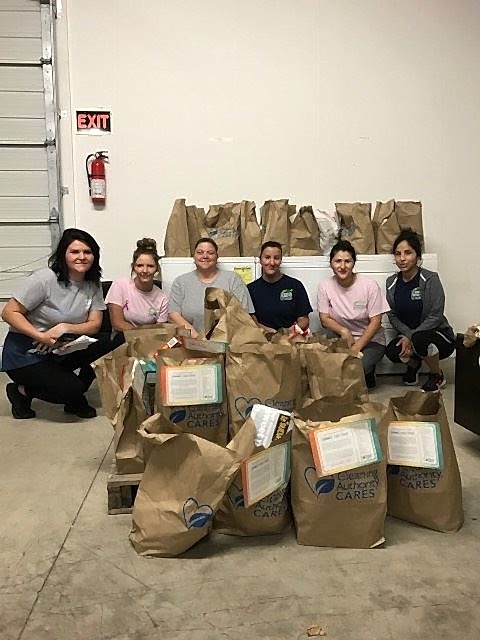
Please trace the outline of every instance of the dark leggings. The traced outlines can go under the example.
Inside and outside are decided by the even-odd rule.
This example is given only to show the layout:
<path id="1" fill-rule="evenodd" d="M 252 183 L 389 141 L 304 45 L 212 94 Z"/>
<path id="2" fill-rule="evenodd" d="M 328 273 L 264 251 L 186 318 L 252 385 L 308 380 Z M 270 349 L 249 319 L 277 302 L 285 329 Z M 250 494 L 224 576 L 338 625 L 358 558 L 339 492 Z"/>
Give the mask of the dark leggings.
<path id="1" fill-rule="evenodd" d="M 58 356 L 54 355 L 46 356 L 44 361 L 31 365 L 7 371 L 8 376 L 18 385 L 24 386 L 27 396 L 40 399 L 50 403 L 63 404 L 73 408 L 80 408 L 87 403 L 84 395 L 95 378 L 91 363 L 111 351 L 123 342 L 123 333 L 111 340 L 109 335 L 98 335 L 98 341 L 86 349 L 64 356 Z M 73 372 L 77 369 L 81 369 L 78 375 Z"/>
<path id="2" fill-rule="evenodd" d="M 411 340 L 413 347 L 414 353 L 417 357 L 422 359 L 429 356 L 429 348 L 432 344 L 436 349 L 440 360 L 447 358 L 452 354 L 455 348 L 454 340 L 451 339 L 438 330 L 428 330 L 413 333 Z M 402 337 L 399 335 L 389 343 L 386 348 L 386 355 L 391 361 L 397 363 L 401 362 L 399 356 L 401 349 L 397 344 Z M 433 352 L 431 355 L 435 355 Z"/>

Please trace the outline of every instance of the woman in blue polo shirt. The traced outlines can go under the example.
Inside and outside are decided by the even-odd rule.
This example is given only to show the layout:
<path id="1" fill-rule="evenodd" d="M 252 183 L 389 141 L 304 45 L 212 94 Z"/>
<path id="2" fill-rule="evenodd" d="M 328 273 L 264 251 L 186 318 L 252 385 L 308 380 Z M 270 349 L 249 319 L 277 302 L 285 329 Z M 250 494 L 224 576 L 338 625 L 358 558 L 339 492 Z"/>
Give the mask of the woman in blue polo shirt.
<path id="1" fill-rule="evenodd" d="M 444 314 L 445 294 L 438 274 L 419 266 L 422 254 L 421 240 L 417 233 L 410 229 L 403 229 L 393 244 L 393 253 L 399 272 L 389 277 L 386 283 L 387 300 L 392 310 L 388 314 L 391 324 L 398 334 L 387 346 L 386 355 L 394 362 L 404 362 L 407 366 L 403 379 L 404 385 L 418 385 L 418 373 L 424 361 L 430 370 L 429 376 L 422 388 L 425 392 L 438 390 L 444 386 L 446 382 L 444 374 L 440 366 L 440 361 L 452 354 L 455 347 L 455 334 Z"/>
<path id="2" fill-rule="evenodd" d="M 247 286 L 254 306 L 256 319 L 261 326 L 277 330 L 281 328 L 289 328 L 297 324 L 303 332 L 309 328 L 309 320 L 308 316 L 312 309 L 307 293 L 302 283 L 298 280 L 282 273 L 280 269 L 282 261 L 282 248 L 280 243 L 273 241 L 268 241 L 262 245 L 260 255 L 260 262 L 262 266 L 262 276 Z"/>

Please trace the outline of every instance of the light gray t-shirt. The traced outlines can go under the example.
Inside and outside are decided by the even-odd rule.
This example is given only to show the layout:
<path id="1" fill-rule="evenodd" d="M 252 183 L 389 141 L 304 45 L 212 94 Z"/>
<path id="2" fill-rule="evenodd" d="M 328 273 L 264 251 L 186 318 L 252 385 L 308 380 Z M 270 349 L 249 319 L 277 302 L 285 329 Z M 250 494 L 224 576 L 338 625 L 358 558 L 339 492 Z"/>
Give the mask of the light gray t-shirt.
<path id="1" fill-rule="evenodd" d="M 91 311 L 100 311 L 106 308 L 101 289 L 92 282 L 70 282 L 69 287 L 62 282 L 58 282 L 56 274 L 49 267 L 34 272 L 27 278 L 19 290 L 12 296 L 29 311 L 26 316 L 30 323 L 38 330 L 45 331 L 60 323 L 67 323 L 76 324 L 86 322 Z"/>
<path id="2" fill-rule="evenodd" d="M 173 281 L 169 297 L 169 312 L 178 312 L 199 332 L 204 330 L 204 304 L 205 290 L 210 287 L 220 288 L 234 295 L 249 314 L 254 314 L 254 308 L 247 288 L 238 274 L 233 271 L 219 269 L 217 276 L 213 281 L 207 284 L 201 282 L 195 271 L 180 275 Z"/>

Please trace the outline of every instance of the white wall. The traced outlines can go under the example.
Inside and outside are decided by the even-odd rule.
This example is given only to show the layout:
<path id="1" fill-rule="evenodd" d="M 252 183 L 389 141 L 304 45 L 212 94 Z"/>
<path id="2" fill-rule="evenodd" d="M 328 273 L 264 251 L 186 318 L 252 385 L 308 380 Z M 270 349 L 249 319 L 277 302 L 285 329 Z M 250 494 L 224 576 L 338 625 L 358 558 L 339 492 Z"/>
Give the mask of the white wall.
<path id="1" fill-rule="evenodd" d="M 149 234 L 161 242 L 173 200 L 179 196 L 199 205 L 251 197 L 260 205 L 268 197 L 290 197 L 293 202 L 330 208 L 335 201 L 390 199 L 422 199 L 428 250 L 440 253 L 440 271 L 447 293 L 447 313 L 458 331 L 480 318 L 479 298 L 473 261 L 480 232 L 480 219 L 475 210 L 480 141 L 480 4 L 474 0 L 336 0 L 243 0 L 204 0 L 198 3 L 179 0 L 111 0 L 104 2 L 63 0 L 63 13 L 58 20 L 60 104 L 73 118 L 75 109 L 111 109 L 113 134 L 107 137 L 71 136 L 71 118 L 62 119 L 63 182 L 72 190 L 64 199 L 65 221 L 93 232 L 102 245 L 105 276 L 126 275 L 136 238 Z M 111 163 L 108 169 L 108 205 L 104 211 L 95 211 L 88 199 L 84 162 L 87 153 L 104 148 L 110 151 Z"/>

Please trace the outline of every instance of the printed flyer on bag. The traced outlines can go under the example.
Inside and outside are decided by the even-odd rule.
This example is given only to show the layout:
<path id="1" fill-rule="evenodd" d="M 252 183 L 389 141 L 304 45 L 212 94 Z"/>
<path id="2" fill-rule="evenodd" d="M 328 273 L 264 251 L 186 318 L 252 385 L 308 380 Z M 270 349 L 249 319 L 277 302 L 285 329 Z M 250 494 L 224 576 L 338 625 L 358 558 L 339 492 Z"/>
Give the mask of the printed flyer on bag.
<path id="1" fill-rule="evenodd" d="M 320 477 L 335 474 L 352 469 L 376 463 L 382 460 L 382 456 L 377 429 L 376 420 L 371 417 L 353 422 L 326 424 L 310 432 L 309 437 L 316 470 Z"/>
<path id="2" fill-rule="evenodd" d="M 163 404 L 167 406 L 184 406 L 221 403 L 223 399 L 222 388 L 222 372 L 220 363 L 180 366 L 162 366 L 160 372 L 161 391 Z"/>
<path id="3" fill-rule="evenodd" d="M 288 482 L 290 475 L 290 443 L 286 442 L 272 447 L 253 456 L 242 463 L 242 481 L 245 505 L 246 508 L 258 502 L 283 486 Z"/>
<path id="4" fill-rule="evenodd" d="M 407 422 L 389 422 L 387 443 L 388 449 L 388 463 L 394 465 L 415 467 L 440 470 L 444 469 L 444 459 L 442 446 L 440 425 L 436 422 Z"/>

